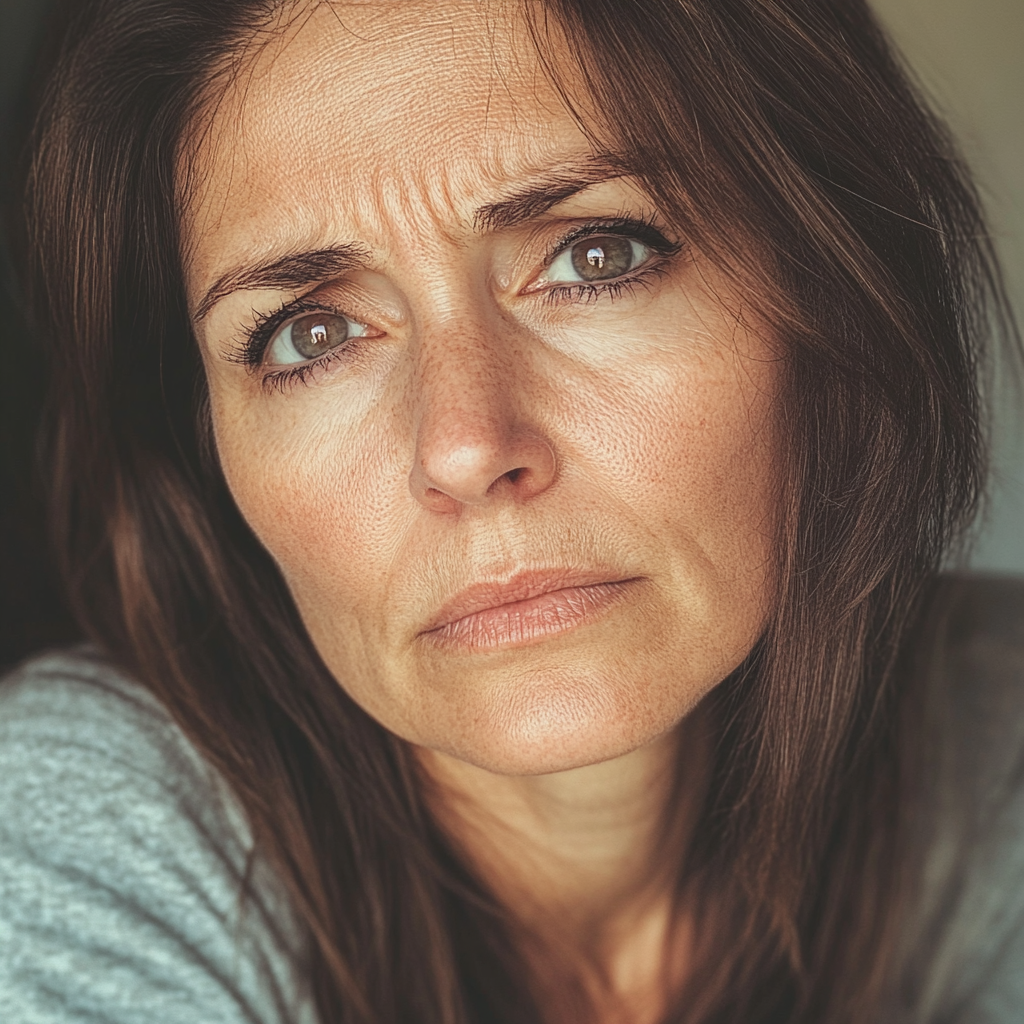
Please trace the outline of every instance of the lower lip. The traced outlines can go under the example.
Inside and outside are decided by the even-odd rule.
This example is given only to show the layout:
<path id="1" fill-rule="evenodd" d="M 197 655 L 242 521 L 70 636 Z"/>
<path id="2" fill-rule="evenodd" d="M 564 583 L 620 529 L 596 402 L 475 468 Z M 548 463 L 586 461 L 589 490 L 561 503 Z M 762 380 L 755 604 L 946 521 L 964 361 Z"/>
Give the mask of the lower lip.
<path id="1" fill-rule="evenodd" d="M 620 601 L 635 580 L 621 581 L 560 589 L 529 599 L 482 610 L 423 634 L 433 644 L 446 648 L 489 649 L 526 645 L 573 629 L 600 618 L 609 608 Z"/>

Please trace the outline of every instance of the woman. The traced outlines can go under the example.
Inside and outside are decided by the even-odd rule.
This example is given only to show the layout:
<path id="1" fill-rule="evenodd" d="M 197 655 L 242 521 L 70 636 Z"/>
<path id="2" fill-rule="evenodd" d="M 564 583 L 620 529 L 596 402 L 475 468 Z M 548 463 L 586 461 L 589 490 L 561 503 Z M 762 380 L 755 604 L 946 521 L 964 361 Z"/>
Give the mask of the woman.
<path id="1" fill-rule="evenodd" d="M 52 512 L 68 591 L 94 647 L 29 664 L 5 689 L 4 946 L 0 1003 L 17 1020 L 793 1022 L 999 1020 L 1021 961 L 1012 855 L 1021 660 L 1013 585 L 984 598 L 1011 617 L 1002 633 L 936 573 L 972 517 L 983 473 L 975 366 L 997 282 L 972 189 L 860 1 L 599 2 L 90 0 L 75 18 L 39 115 L 28 194 L 30 285 L 53 363 Z M 985 757 L 962 720 L 983 710 Z"/>

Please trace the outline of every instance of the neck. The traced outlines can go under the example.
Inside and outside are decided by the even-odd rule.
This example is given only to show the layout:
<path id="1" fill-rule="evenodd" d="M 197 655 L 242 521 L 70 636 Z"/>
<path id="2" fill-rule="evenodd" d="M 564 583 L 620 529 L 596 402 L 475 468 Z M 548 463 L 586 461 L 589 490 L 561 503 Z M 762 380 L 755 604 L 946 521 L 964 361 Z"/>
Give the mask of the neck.
<path id="1" fill-rule="evenodd" d="M 572 963 L 592 976 L 583 984 L 606 1005 L 625 1001 L 638 1007 L 636 1013 L 608 1015 L 607 1021 L 656 1019 L 657 1011 L 640 1012 L 639 1004 L 664 1002 L 651 993 L 663 989 L 666 946 L 671 940 L 676 955 L 685 936 L 673 917 L 678 872 L 696 814 L 703 800 L 708 747 L 706 724 L 699 710 L 674 730 L 644 747 L 608 761 L 548 775 L 503 777 L 434 751 L 418 750 L 428 781 L 433 813 L 485 882 L 533 940 L 540 963 Z M 558 979 L 552 979 L 541 988 L 558 987 Z"/>

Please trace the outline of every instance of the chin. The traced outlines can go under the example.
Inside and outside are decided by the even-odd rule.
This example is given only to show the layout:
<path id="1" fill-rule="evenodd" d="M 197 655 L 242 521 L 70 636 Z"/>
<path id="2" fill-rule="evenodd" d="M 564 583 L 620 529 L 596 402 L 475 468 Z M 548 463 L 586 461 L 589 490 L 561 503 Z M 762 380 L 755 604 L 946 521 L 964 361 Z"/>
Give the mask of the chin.
<path id="1" fill-rule="evenodd" d="M 610 684 L 605 680 L 560 673 L 546 673 L 541 677 L 522 682 L 491 702 L 488 707 L 451 724 L 444 737 L 423 744 L 488 771 L 504 775 L 538 775 L 570 770 L 615 758 L 646 745 L 676 725 L 696 700 L 670 702 L 651 700 L 649 705 L 637 687 Z"/>

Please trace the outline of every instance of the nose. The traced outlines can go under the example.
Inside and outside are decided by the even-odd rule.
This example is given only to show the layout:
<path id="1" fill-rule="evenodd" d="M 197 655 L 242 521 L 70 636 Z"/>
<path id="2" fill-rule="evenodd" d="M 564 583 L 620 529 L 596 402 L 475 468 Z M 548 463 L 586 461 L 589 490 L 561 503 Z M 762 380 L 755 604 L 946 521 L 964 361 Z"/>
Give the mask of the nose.
<path id="1" fill-rule="evenodd" d="M 500 499 L 523 502 L 541 493 L 553 484 L 557 470 L 554 448 L 537 423 L 524 416 L 520 410 L 530 407 L 530 383 L 502 350 L 502 341 L 481 330 L 448 324 L 442 335 L 423 342 L 419 367 L 415 457 L 408 481 L 412 494 L 424 507 L 437 512 L 458 512 L 465 506 L 481 506 Z"/>

